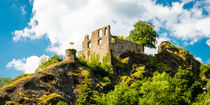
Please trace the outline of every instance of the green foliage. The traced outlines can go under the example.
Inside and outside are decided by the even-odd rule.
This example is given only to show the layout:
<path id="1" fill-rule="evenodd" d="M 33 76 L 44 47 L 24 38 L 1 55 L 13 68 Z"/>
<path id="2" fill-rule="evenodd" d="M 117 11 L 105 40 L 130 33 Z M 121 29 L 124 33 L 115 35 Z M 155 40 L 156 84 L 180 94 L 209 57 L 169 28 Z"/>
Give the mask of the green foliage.
<path id="1" fill-rule="evenodd" d="M 70 52 L 74 54 L 75 58 L 76 56 L 76 54 L 77 50 L 75 49 L 70 49 Z"/>
<path id="2" fill-rule="evenodd" d="M 109 73 L 112 73 L 111 69 L 112 67 L 112 65 L 108 64 L 107 63 L 109 59 L 110 53 L 109 53 L 104 57 L 102 65 L 99 61 L 99 57 L 98 53 L 97 56 L 95 53 L 91 53 L 89 50 L 87 53 L 88 56 L 86 61 L 86 59 L 85 55 L 83 55 L 78 58 L 78 62 L 90 68 L 94 75 L 95 76 L 98 78 L 105 77 L 103 76 L 108 76 Z"/>
<path id="3" fill-rule="evenodd" d="M 56 105 L 69 105 L 67 103 L 63 101 L 59 101 Z"/>
<path id="4" fill-rule="evenodd" d="M 1 77 L 0 78 L 0 87 L 1 87 L 6 84 L 10 82 L 11 80 L 11 78 Z"/>
<path id="5" fill-rule="evenodd" d="M 178 71 L 175 75 L 172 82 L 173 82 L 174 85 L 178 91 L 177 90 L 177 94 L 183 98 L 186 102 L 191 103 L 195 98 L 198 94 L 202 92 L 202 87 L 200 82 L 196 80 L 196 76 L 192 74 L 191 68 L 182 69 L 181 66 L 178 70 Z"/>
<path id="6" fill-rule="evenodd" d="M 105 93 L 109 92 L 109 91 L 114 89 L 114 88 L 109 77 L 103 77 L 102 82 L 104 82 L 103 90 Z"/>
<path id="7" fill-rule="evenodd" d="M 139 92 L 143 95 L 139 98 L 139 104 L 142 105 L 179 105 L 178 98 L 179 97 L 175 95 L 175 89 L 171 83 L 171 77 L 165 73 L 159 74 L 158 72 L 156 75 L 152 77 L 152 79 L 145 82 L 142 85 Z"/>
<path id="8" fill-rule="evenodd" d="M 186 83 L 191 81 L 185 81 L 186 80 L 190 80 L 191 76 L 187 71 L 181 71 L 180 69 L 180 73 L 173 78 L 169 75 L 164 72 L 162 73 L 155 72 L 153 77 L 147 78 L 143 78 L 145 79 L 135 81 L 129 86 L 126 82 L 122 82 L 117 85 L 116 85 L 114 90 L 108 93 L 101 96 L 96 96 L 95 100 L 96 100 L 97 104 L 104 105 L 137 105 L 135 104 L 144 105 L 186 105 L 192 103 L 194 99 L 191 97 L 196 97 L 200 92 L 200 82 L 196 81 L 192 83 Z M 185 87 L 187 86 L 179 86 L 182 85 L 186 85 L 184 84 L 177 84 L 178 81 L 181 82 L 183 81 L 179 81 L 179 77 L 180 78 L 184 79 L 185 84 L 190 84 L 189 88 L 185 90 L 181 88 Z M 198 98 L 197 101 L 198 103 L 202 100 Z M 188 92 L 189 93 L 193 94 L 189 96 Z M 208 102 L 208 98 L 204 98 L 206 99 Z M 209 97 L 210 96 L 205 95 L 208 97 Z M 185 72 L 187 73 L 182 73 Z"/>
<path id="9" fill-rule="evenodd" d="M 106 71 L 112 67 L 106 67 L 110 56 L 103 57 L 103 63 L 99 63 L 99 58 L 93 53 L 89 52 L 88 56 L 89 60 L 85 61 L 85 56 L 82 56 L 79 60 L 86 62 L 86 64 L 91 70 L 93 74 L 101 84 L 102 90 L 95 94 L 93 90 L 92 91 L 92 86 L 84 85 L 83 88 L 86 88 L 81 93 L 80 97 L 84 98 L 79 98 L 78 103 L 81 102 L 81 104 L 88 104 L 111 105 L 137 105 L 135 104 L 144 105 L 187 105 L 192 104 L 197 105 L 201 105 L 205 104 L 208 105 L 210 101 L 209 98 L 210 97 L 209 93 L 210 89 L 209 68 L 209 64 L 205 65 L 201 63 L 200 70 L 199 74 L 195 74 L 192 69 L 192 65 L 190 66 L 184 66 L 179 68 L 177 73 L 174 73 L 168 65 L 164 63 L 158 61 L 157 57 L 151 56 L 153 55 L 148 55 L 145 61 L 144 65 L 136 64 L 135 69 L 128 73 L 123 74 L 123 72 L 121 72 L 120 76 L 110 75 L 111 73 Z M 169 52 L 173 53 L 183 59 L 186 59 L 187 57 L 191 57 L 188 51 L 182 49 L 171 44 L 166 43 Z M 129 59 L 130 58 L 126 58 L 122 59 L 118 55 L 114 60 L 115 67 L 124 67 Z M 204 86 L 207 90 L 204 94 L 202 89 Z M 91 100 L 93 101 L 88 102 L 87 99 Z M 105 75 L 102 73 L 108 73 Z M 106 66 L 101 66 L 105 64 Z M 201 80 L 199 77 L 200 74 Z M 205 78 L 204 80 L 201 78 Z"/>
<path id="10" fill-rule="evenodd" d="M 23 74 L 21 75 L 20 75 L 11 80 L 6 84 L 1 87 L 0 86 L 1 90 L 3 88 L 14 86 L 21 81 L 25 80 L 30 78 L 30 74 Z"/>
<path id="11" fill-rule="evenodd" d="M 196 99 L 196 102 L 193 103 L 193 105 L 210 105 L 210 92 L 205 93 L 207 92 L 205 92 L 203 93 L 198 95 Z"/>
<path id="12" fill-rule="evenodd" d="M 80 105 L 85 105 L 94 104 L 95 102 L 93 90 L 90 88 L 92 88 L 92 84 L 90 82 L 86 81 L 84 85 L 80 87 L 79 92 L 80 90 L 80 95 L 78 95 L 77 104 Z"/>
<path id="13" fill-rule="evenodd" d="M 103 57 L 103 61 L 101 65 L 100 65 L 102 69 L 103 69 L 110 74 L 113 74 L 112 67 L 112 65 L 107 63 L 111 60 L 111 54 L 109 51 L 106 56 Z"/>
<path id="14" fill-rule="evenodd" d="M 154 25 L 153 27 L 152 23 L 140 21 L 138 22 L 134 25 L 134 29 L 130 31 L 130 35 L 129 36 L 131 40 L 132 41 L 142 45 L 145 46 L 152 48 L 155 48 L 156 47 L 155 44 L 157 41 L 156 39 L 158 36 L 155 30 L 154 29 Z"/>
<path id="15" fill-rule="evenodd" d="M 167 72 L 165 73 L 171 74 L 171 68 L 166 64 L 162 63 L 158 63 L 157 70 L 158 72 L 162 73 L 163 72 Z"/>
<path id="16" fill-rule="evenodd" d="M 130 37 L 129 37 L 122 35 L 118 35 L 117 38 L 121 40 L 126 40 L 130 41 Z"/>
<path id="17" fill-rule="evenodd" d="M 157 58 L 153 57 L 155 56 L 149 55 L 148 55 L 146 59 L 147 61 L 146 66 L 152 71 L 150 72 L 155 72 L 153 71 L 157 70 L 158 66 L 158 62 Z"/>
<path id="18" fill-rule="evenodd" d="M 39 104 L 37 105 L 49 104 L 50 99 L 51 100 L 55 100 L 62 99 L 62 96 L 56 93 L 52 93 L 48 95 L 42 95 L 39 99 Z"/>
<path id="19" fill-rule="evenodd" d="M 10 83 L 17 80 L 25 77 L 31 75 L 29 74 L 22 74 L 18 76 L 13 79 L 8 83 Z"/>
<path id="20" fill-rule="evenodd" d="M 133 74 L 132 72 L 131 76 L 137 79 L 142 79 L 143 78 L 143 74 L 145 71 L 144 72 L 145 66 L 141 66 L 139 67 L 135 68 L 137 69 L 132 70 Z"/>
<path id="21" fill-rule="evenodd" d="M 111 43 L 115 43 L 116 39 L 112 37 L 111 39 Z"/>
<path id="22" fill-rule="evenodd" d="M 204 65 L 206 64 L 201 63 L 200 70 L 200 76 L 203 81 L 205 81 L 209 80 L 210 76 L 210 65 L 208 64 Z"/>
<path id="23" fill-rule="evenodd" d="M 128 86 L 127 83 L 121 82 L 123 83 L 119 83 L 121 84 L 115 86 L 115 90 L 108 93 L 108 94 L 101 97 L 99 97 L 96 99 L 99 104 L 104 105 L 133 105 L 138 103 L 138 96 L 139 94 L 137 90 Z"/>
<path id="24" fill-rule="evenodd" d="M 163 41 L 165 42 L 160 43 L 165 46 L 166 50 L 167 51 L 180 58 L 184 60 L 186 60 L 186 57 L 192 57 L 194 56 L 190 55 L 189 51 L 181 48 L 172 44 L 168 41 Z"/>
<path id="25" fill-rule="evenodd" d="M 60 59 L 58 55 L 55 55 L 50 58 L 51 59 L 45 60 L 41 60 L 40 65 L 39 65 L 37 70 L 43 69 L 47 67 L 52 64 L 62 61 L 62 59 Z M 44 57 L 44 59 L 45 59 L 45 58 Z"/>

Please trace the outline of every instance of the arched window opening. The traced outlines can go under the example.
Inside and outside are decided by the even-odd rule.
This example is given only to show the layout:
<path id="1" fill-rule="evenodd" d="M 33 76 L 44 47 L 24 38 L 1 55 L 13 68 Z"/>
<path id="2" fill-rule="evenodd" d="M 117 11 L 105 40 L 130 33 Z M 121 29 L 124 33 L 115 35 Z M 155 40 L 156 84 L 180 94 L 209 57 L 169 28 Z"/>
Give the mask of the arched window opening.
<path id="1" fill-rule="evenodd" d="M 91 42 L 88 43 L 88 48 L 91 48 Z"/>
<path id="2" fill-rule="evenodd" d="M 98 32 L 98 36 L 101 37 L 102 37 L 102 32 L 101 28 Z"/>
<path id="3" fill-rule="evenodd" d="M 98 44 L 102 44 L 102 40 L 100 38 L 98 41 Z"/>
<path id="4" fill-rule="evenodd" d="M 104 33 L 106 37 L 107 34 L 107 29 L 105 27 L 105 32 Z"/>

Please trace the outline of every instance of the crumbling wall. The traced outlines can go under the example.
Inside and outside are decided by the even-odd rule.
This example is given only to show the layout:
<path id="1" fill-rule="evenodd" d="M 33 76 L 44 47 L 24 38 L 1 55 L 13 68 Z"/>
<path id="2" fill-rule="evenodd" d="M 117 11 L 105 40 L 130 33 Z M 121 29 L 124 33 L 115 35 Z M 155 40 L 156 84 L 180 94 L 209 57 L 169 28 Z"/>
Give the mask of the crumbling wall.
<path id="1" fill-rule="evenodd" d="M 92 32 L 92 34 L 91 39 L 87 34 L 84 38 L 84 40 L 82 44 L 82 50 L 78 52 L 78 56 L 86 55 L 85 56 L 87 60 L 88 55 L 88 51 L 90 51 L 91 54 L 96 53 L 94 54 L 99 55 L 99 61 L 101 62 L 103 61 L 103 57 L 107 55 L 108 52 L 111 52 L 112 57 L 115 57 L 121 55 L 121 54 L 129 51 L 137 53 L 143 53 L 143 46 L 132 42 L 131 41 L 123 40 L 118 39 L 116 36 L 112 36 L 110 32 L 110 25 L 103 27 Z M 115 40 L 114 43 L 112 43 L 112 38 L 116 39 Z M 111 64 L 111 57 L 110 59 L 109 57 L 110 61 L 107 62 L 110 64 Z M 90 60 L 90 57 L 89 58 Z"/>
<path id="2" fill-rule="evenodd" d="M 86 35 L 83 42 L 82 51 L 78 52 L 78 56 L 82 56 L 84 54 L 86 57 L 87 60 L 87 53 L 89 50 L 92 54 L 94 53 L 99 55 L 99 61 L 102 62 L 104 56 L 106 56 L 106 55 L 109 51 L 110 44 L 111 42 L 110 43 L 111 36 L 110 31 L 110 27 L 109 25 L 104 27 L 103 27 L 92 32 L 91 38 L 90 40 L 89 35 Z"/>
<path id="3" fill-rule="evenodd" d="M 115 57 L 121 55 L 121 54 L 129 51 L 137 53 L 139 53 L 143 54 L 144 52 L 143 53 L 144 49 L 143 51 L 143 46 L 132 42 L 130 41 L 118 39 L 116 36 L 111 37 L 115 39 L 111 39 L 114 40 L 111 45 L 111 50 L 112 48 L 111 52 L 112 50 L 112 55 Z"/>

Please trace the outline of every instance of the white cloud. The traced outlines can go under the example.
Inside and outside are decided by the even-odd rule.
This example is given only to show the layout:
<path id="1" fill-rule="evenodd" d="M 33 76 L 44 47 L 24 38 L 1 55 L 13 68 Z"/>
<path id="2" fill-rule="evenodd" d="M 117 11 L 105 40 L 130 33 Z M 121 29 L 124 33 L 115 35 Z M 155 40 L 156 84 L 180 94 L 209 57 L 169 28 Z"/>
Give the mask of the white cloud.
<path id="1" fill-rule="evenodd" d="M 44 55 L 40 57 L 35 56 L 31 56 L 27 58 L 19 59 L 14 59 L 8 63 L 6 67 L 9 68 L 13 68 L 17 70 L 22 71 L 25 73 L 31 73 L 35 72 L 35 71 L 40 63 L 43 59 L 41 59 L 45 57 L 47 60 L 49 57 Z"/>
<path id="2" fill-rule="evenodd" d="M 207 43 L 208 46 L 210 46 L 210 39 L 208 39 L 206 43 Z"/>
<path id="3" fill-rule="evenodd" d="M 78 0 L 33 0 L 33 16 L 27 26 L 22 30 L 18 30 L 14 31 L 13 36 L 14 34 L 13 40 L 17 41 L 21 39 L 38 39 L 46 35 L 49 39 L 51 43 L 47 50 L 53 52 L 64 55 L 64 50 L 69 47 L 67 43 L 72 42 L 76 43 L 73 47 L 79 50 L 81 49 L 81 46 L 84 35 L 89 34 L 94 30 L 105 25 L 110 24 L 112 28 L 111 30 L 112 34 L 123 35 L 128 35 L 130 30 L 133 28 L 133 24 L 139 20 L 149 20 L 153 22 L 155 26 L 157 31 L 161 28 L 163 28 L 169 31 L 168 36 L 173 36 L 185 40 L 190 41 L 190 44 L 193 44 L 203 38 L 210 38 L 210 17 L 202 14 L 202 9 L 198 7 L 201 4 L 197 3 L 192 9 L 187 10 L 183 8 L 184 4 L 189 2 L 193 0 L 184 0 L 180 3 L 178 2 L 172 3 L 172 7 L 160 5 L 155 4 L 155 0 Z"/>
<path id="4" fill-rule="evenodd" d="M 20 7 L 21 11 L 21 12 L 24 16 L 26 13 L 25 8 L 27 7 L 25 5 Z"/>
<path id="5" fill-rule="evenodd" d="M 161 33 L 160 36 L 167 37 L 168 34 L 165 32 L 163 33 Z"/>
<path id="6" fill-rule="evenodd" d="M 161 38 L 157 38 L 157 41 L 156 48 L 151 48 L 145 47 L 145 53 L 148 54 L 152 54 L 153 55 L 158 53 L 158 47 L 161 42 L 166 41 L 170 41 L 170 39 L 166 37 L 161 37 L 163 38 L 159 37 Z"/>
<path id="7" fill-rule="evenodd" d="M 194 58 L 200 62 L 202 62 L 202 59 L 200 57 L 196 57 Z"/>

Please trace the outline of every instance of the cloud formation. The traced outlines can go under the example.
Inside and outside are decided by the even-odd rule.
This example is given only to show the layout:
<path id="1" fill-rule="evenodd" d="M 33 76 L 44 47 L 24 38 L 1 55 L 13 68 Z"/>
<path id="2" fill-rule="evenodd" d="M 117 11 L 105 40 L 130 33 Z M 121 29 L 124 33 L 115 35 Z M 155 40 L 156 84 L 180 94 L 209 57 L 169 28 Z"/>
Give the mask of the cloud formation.
<path id="1" fill-rule="evenodd" d="M 204 10 L 210 13 L 209 9 L 210 1 L 195 1 L 193 8 L 187 9 L 183 9 L 184 5 L 193 1 L 189 0 L 184 0 L 181 2 L 175 2 L 170 6 L 165 6 L 158 4 L 156 4 L 155 0 L 78 0 L 33 0 L 33 16 L 27 26 L 22 30 L 17 30 L 13 32 L 14 37 L 13 38 L 14 41 L 18 41 L 22 39 L 32 39 L 30 40 L 38 39 L 46 35 L 49 39 L 51 44 L 47 50 L 52 52 L 56 52 L 57 54 L 64 55 L 64 50 L 69 47 L 68 42 L 75 42 L 74 48 L 81 49 L 81 43 L 85 35 L 90 33 L 94 30 L 105 25 L 110 24 L 112 28 L 111 30 L 112 34 L 117 35 L 129 35 L 129 31 L 133 28 L 133 24 L 134 24 L 139 20 L 151 21 L 155 26 L 157 32 L 161 27 L 169 32 L 169 36 L 178 38 L 184 40 L 191 42 L 188 44 L 193 44 L 203 38 L 210 38 L 210 16 L 203 14 Z M 204 2 L 206 6 L 200 8 Z"/>
<path id="2" fill-rule="evenodd" d="M 23 15 L 27 14 L 26 13 L 25 8 L 26 8 L 25 4 L 24 6 L 21 6 L 20 8 Z"/>
<path id="3" fill-rule="evenodd" d="M 202 59 L 199 57 L 195 57 L 195 59 L 202 63 Z"/>
<path id="4" fill-rule="evenodd" d="M 163 38 L 157 38 L 156 48 L 151 48 L 145 47 L 145 53 L 148 54 L 153 54 L 151 55 L 156 54 L 158 53 L 158 46 L 159 46 L 161 42 L 166 41 L 170 41 L 170 39 L 166 37 L 161 37 Z"/>
<path id="5" fill-rule="evenodd" d="M 208 39 L 206 43 L 207 43 L 208 46 L 210 46 L 210 39 Z"/>
<path id="6" fill-rule="evenodd" d="M 48 59 L 49 57 L 44 55 L 40 57 L 35 56 L 31 56 L 27 58 L 19 59 L 14 59 L 8 63 L 6 67 L 9 68 L 13 68 L 17 70 L 22 71 L 25 73 L 34 73 L 40 63 L 41 59 L 41 58 L 46 57 Z"/>

